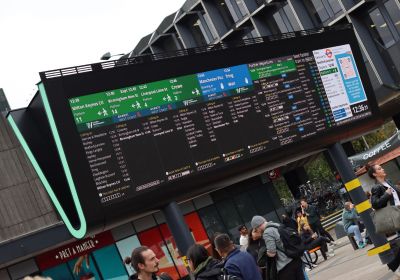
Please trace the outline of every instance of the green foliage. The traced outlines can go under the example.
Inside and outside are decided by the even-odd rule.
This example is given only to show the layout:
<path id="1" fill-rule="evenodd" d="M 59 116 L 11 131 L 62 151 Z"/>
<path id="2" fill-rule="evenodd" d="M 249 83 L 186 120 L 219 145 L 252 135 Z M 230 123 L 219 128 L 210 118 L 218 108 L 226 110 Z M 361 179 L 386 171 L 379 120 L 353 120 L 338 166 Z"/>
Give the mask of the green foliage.
<path id="1" fill-rule="evenodd" d="M 327 182 L 332 182 L 336 181 L 336 180 L 327 161 L 326 161 L 324 156 L 321 152 L 316 159 L 310 162 L 305 165 L 305 168 L 311 182 L 313 183 L 318 182 L 318 183 Z"/>
<path id="2" fill-rule="evenodd" d="M 353 141 L 352 140 L 352 144 L 356 153 L 359 153 L 364 151 L 368 149 L 365 143 L 366 142 L 370 148 L 376 145 L 392 136 L 396 131 L 396 126 L 393 121 L 391 121 L 386 123 L 377 130 L 364 136 L 365 142 L 364 141 L 361 137 Z"/>
<path id="3" fill-rule="evenodd" d="M 290 191 L 288 186 L 284 178 L 282 177 L 279 178 L 273 181 L 273 184 L 284 206 L 288 205 L 289 203 L 293 201 L 293 196 Z"/>

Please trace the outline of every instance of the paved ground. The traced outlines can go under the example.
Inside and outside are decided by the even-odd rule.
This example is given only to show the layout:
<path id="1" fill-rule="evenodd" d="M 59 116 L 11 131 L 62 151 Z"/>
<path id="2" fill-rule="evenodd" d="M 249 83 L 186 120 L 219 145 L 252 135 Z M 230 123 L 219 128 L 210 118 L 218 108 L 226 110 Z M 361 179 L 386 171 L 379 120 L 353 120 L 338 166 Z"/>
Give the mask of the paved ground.
<path id="1" fill-rule="evenodd" d="M 378 256 L 367 256 L 367 250 L 371 249 L 373 245 L 369 245 L 365 248 L 357 250 L 353 250 L 352 246 L 348 241 L 347 236 L 338 240 L 335 252 L 335 256 L 331 257 L 326 261 L 320 256 L 318 260 L 318 267 L 308 272 L 310 280 L 387 280 L 392 280 L 399 279 L 388 269 L 386 265 L 382 265 Z"/>

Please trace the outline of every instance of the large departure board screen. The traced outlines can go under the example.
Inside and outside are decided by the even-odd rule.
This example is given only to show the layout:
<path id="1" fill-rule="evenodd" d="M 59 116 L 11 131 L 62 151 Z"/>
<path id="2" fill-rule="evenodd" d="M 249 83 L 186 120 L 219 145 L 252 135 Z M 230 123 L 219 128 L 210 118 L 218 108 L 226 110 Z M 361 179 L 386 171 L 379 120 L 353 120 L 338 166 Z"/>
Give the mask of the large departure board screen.
<path id="1" fill-rule="evenodd" d="M 342 44 L 261 59 L 239 64 L 231 64 L 228 59 L 225 67 L 216 68 L 201 72 L 188 73 L 146 83 L 136 83 L 121 87 L 75 96 L 68 99 L 71 117 L 74 121 L 100 202 L 107 205 L 137 196 L 167 184 L 213 170 L 260 155 L 270 153 L 276 149 L 321 135 L 355 121 L 370 117 L 372 112 L 350 44 Z"/>

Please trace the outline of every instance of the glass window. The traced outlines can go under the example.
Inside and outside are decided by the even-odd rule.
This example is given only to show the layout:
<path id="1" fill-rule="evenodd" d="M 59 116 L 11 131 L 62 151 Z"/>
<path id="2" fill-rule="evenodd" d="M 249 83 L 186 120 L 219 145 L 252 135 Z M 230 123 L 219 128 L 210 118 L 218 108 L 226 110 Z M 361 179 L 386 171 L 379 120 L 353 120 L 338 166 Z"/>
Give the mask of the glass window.
<path id="1" fill-rule="evenodd" d="M 328 0 L 328 2 L 330 6 L 334 13 L 335 14 L 336 14 L 342 11 L 342 9 L 338 1 L 339 0 Z"/>
<path id="2" fill-rule="evenodd" d="M 227 230 L 215 206 L 214 205 L 210 205 L 210 206 L 198 210 L 198 213 L 201 219 L 206 231 L 209 238 L 212 238 L 216 232 L 221 232 L 219 233 L 227 232 Z"/>
<path id="3" fill-rule="evenodd" d="M 224 23 L 227 28 L 230 28 L 234 23 L 233 19 L 226 4 L 224 0 L 214 0 L 214 2 L 219 12 Z"/>
<path id="4" fill-rule="evenodd" d="M 377 8 L 368 14 L 372 22 L 370 25 L 370 29 L 378 36 L 373 36 L 385 47 L 389 47 L 395 43 L 394 39 L 392 34 L 389 29 L 387 24 L 378 8 Z"/>
<path id="5" fill-rule="evenodd" d="M 244 0 L 235 0 L 240 11 L 242 16 L 244 16 L 248 13 L 247 12 L 245 5 Z"/>
<path id="6" fill-rule="evenodd" d="M 244 220 L 248 224 L 251 220 L 253 216 L 258 214 L 253 201 L 248 193 L 243 193 L 234 197 L 234 201 L 236 205 L 236 207 L 243 221 Z"/>
<path id="7" fill-rule="evenodd" d="M 239 234 L 237 230 L 238 225 L 240 225 L 244 223 L 235 207 L 234 202 L 230 199 L 225 199 L 227 200 L 220 201 L 216 203 L 216 206 L 221 217 L 228 230 L 228 233 L 232 236 L 236 236 Z"/>
<path id="8" fill-rule="evenodd" d="M 90 277 L 97 279 L 101 279 L 98 271 L 94 261 L 91 255 L 84 255 L 79 257 L 68 262 L 68 266 L 73 275 L 72 279 L 76 280 L 85 279 L 90 279 Z M 57 279 L 59 278 L 54 278 Z"/>
<path id="9" fill-rule="evenodd" d="M 388 12 L 398 32 L 400 33 L 400 7 L 397 1 L 395 0 L 389 0 L 384 4 L 386 9 Z"/>
<path id="10" fill-rule="evenodd" d="M 198 209 L 199 209 L 207 206 L 213 204 L 213 201 L 210 195 L 208 194 L 206 194 L 194 199 L 193 202 L 197 210 Z"/>
<path id="11" fill-rule="evenodd" d="M 321 21 L 324 22 L 328 19 L 329 19 L 329 15 L 326 9 L 321 0 L 312 0 L 312 2 Z"/>
<path id="12" fill-rule="evenodd" d="M 124 239 L 117 242 L 116 243 L 117 248 L 122 259 L 123 261 L 126 257 L 130 257 L 132 252 L 134 248 L 141 246 L 141 245 L 136 235 Z M 133 268 L 129 265 L 125 265 L 127 271 L 129 275 L 135 274 Z"/>
<path id="13" fill-rule="evenodd" d="M 280 32 L 283 33 L 292 32 L 293 30 L 293 29 L 289 22 L 288 23 L 288 19 L 283 17 L 280 12 L 277 12 L 273 14 L 273 17 L 278 27 Z M 277 32 L 272 32 L 275 33 Z"/>
<path id="14" fill-rule="evenodd" d="M 103 279 L 122 280 L 126 280 L 127 277 L 127 273 L 124 267 L 123 261 L 120 256 L 114 244 L 113 244 L 100 249 L 93 252 L 93 256 L 96 262 L 101 274 Z"/>
<path id="15" fill-rule="evenodd" d="M 297 31 L 301 30 L 301 28 L 290 6 L 288 5 L 287 5 L 283 7 L 283 9 L 287 17 L 288 23 L 285 25 L 290 26 L 291 31 Z"/>
<path id="16" fill-rule="evenodd" d="M 156 227 L 145 231 L 138 234 L 139 239 L 141 244 L 147 246 L 155 252 L 157 258 L 160 260 L 159 266 L 160 272 L 165 272 L 170 275 L 174 279 L 180 279 L 180 276 L 177 270 L 170 253 L 175 253 L 172 242 L 164 242 L 159 228 Z"/>
<path id="17" fill-rule="evenodd" d="M 273 187 L 271 183 L 267 185 L 263 185 L 258 188 L 253 189 L 249 191 L 249 193 L 253 201 L 258 215 L 266 216 L 268 220 L 279 221 L 274 208 L 273 202 L 267 189 L 267 188 L 272 187 Z"/>
<path id="18" fill-rule="evenodd" d="M 59 265 L 49 269 L 43 271 L 42 274 L 42 275 L 46 277 L 50 277 L 51 279 L 64 280 L 69 280 L 74 279 L 68 266 L 65 262 L 64 264 Z"/>

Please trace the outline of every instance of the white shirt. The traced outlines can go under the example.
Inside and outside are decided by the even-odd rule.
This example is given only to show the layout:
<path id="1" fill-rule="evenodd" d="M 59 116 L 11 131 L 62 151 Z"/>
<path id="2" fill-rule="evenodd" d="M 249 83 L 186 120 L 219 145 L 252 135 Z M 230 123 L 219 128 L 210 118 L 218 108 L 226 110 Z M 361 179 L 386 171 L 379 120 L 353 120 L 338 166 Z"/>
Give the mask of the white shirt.
<path id="1" fill-rule="evenodd" d="M 392 194 L 394 199 L 394 202 L 396 206 L 400 206 L 400 201 L 397 191 L 385 181 L 383 183 L 382 181 L 382 186 L 383 184 L 386 188 L 390 188 L 392 190 Z"/>
<path id="2" fill-rule="evenodd" d="M 246 249 L 248 245 L 248 237 L 246 236 L 241 235 L 240 238 L 239 243 L 241 247 L 242 248 Z"/>

